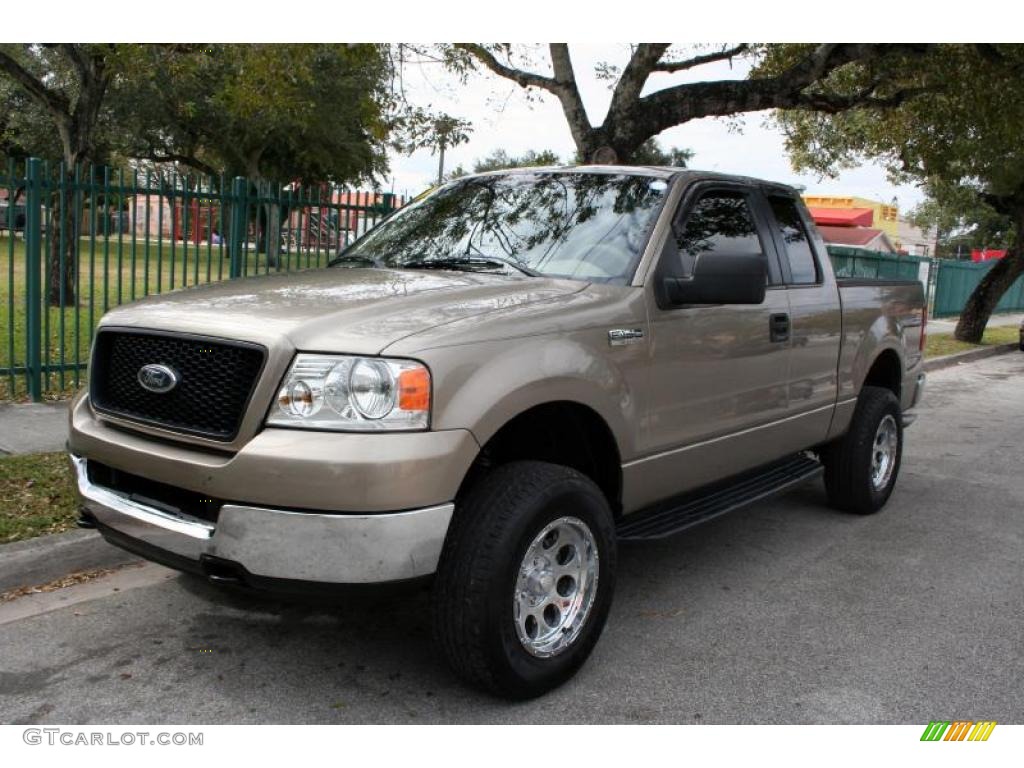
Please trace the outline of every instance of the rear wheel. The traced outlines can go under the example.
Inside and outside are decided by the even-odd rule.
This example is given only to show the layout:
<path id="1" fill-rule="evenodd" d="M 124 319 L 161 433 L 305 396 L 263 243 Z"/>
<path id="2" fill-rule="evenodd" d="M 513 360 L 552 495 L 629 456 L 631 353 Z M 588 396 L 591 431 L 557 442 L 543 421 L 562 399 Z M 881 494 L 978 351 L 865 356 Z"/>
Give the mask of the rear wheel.
<path id="1" fill-rule="evenodd" d="M 444 549 L 432 592 L 434 637 L 451 667 L 466 681 L 502 696 L 520 699 L 539 695 L 563 683 L 582 666 L 600 636 L 610 608 L 615 579 L 616 553 L 612 514 L 604 496 L 592 481 L 574 470 L 553 464 L 523 461 L 501 466 L 482 479 L 458 506 Z"/>
<path id="2" fill-rule="evenodd" d="M 867 386 L 862 389 L 849 430 L 846 434 L 826 447 L 821 456 L 825 469 L 825 485 L 831 505 L 842 510 L 862 514 L 870 514 L 878 511 L 885 505 L 895 485 L 901 463 L 903 440 L 902 417 L 898 400 L 890 390 L 878 387 Z"/>

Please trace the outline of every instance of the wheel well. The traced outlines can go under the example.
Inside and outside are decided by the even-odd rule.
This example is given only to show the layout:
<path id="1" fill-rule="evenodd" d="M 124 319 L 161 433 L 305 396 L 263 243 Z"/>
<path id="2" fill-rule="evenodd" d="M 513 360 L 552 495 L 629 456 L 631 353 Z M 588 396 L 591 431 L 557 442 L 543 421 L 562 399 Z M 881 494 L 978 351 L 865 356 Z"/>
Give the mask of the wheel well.
<path id="1" fill-rule="evenodd" d="M 470 469 L 459 490 L 460 497 L 484 474 L 493 467 L 516 460 L 538 460 L 571 467 L 590 478 L 604 493 L 614 513 L 618 515 L 621 509 L 621 463 L 616 441 L 605 421 L 592 408 L 570 401 L 557 401 L 536 406 L 518 415 L 508 422 L 486 442 Z"/>
<path id="2" fill-rule="evenodd" d="M 874 386 L 889 389 L 899 399 L 901 395 L 902 378 L 900 360 L 897 354 L 891 350 L 884 350 L 874 361 L 864 381 L 862 386 Z"/>

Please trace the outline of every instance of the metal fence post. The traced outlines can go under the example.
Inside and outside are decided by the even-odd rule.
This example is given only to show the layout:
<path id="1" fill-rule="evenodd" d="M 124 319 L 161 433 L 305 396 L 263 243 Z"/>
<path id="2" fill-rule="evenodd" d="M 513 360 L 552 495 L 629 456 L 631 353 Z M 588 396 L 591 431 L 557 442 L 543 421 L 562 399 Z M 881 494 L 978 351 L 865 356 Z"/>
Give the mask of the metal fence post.
<path id="1" fill-rule="evenodd" d="M 31 158 L 27 161 L 26 184 L 26 208 L 25 231 L 27 316 L 26 325 L 28 392 L 34 402 L 42 402 L 42 349 L 44 341 L 42 333 L 42 293 L 44 289 L 41 277 L 42 265 L 42 162 L 39 158 Z"/>
<path id="2" fill-rule="evenodd" d="M 248 184 L 244 177 L 235 177 L 232 183 L 231 200 L 231 211 L 229 253 L 229 274 L 232 279 L 243 276 L 244 272 L 246 213 L 246 200 Z"/>

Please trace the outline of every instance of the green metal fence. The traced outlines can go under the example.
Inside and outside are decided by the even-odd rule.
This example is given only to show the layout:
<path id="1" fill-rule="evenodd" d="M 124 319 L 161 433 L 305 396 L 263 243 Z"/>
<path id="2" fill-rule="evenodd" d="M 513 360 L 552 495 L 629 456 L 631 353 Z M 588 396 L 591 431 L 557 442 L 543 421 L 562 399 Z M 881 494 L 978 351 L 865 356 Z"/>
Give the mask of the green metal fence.
<path id="1" fill-rule="evenodd" d="M 940 260 L 936 282 L 935 299 L 933 311 L 934 316 L 954 316 L 959 315 L 967 299 L 983 277 L 995 265 L 994 261 L 976 263 L 945 260 Z M 996 307 L 995 312 L 1024 311 L 1024 277 L 1020 277 L 1006 292 Z"/>
<path id="2" fill-rule="evenodd" d="M 93 332 L 102 314 L 110 308 L 152 294 L 232 278 L 322 266 L 343 247 L 405 201 L 387 193 L 352 191 L 331 185 L 255 185 L 248 180 L 91 167 L 71 171 L 34 159 L 0 170 L 0 264 L 0 400 L 29 396 L 35 400 L 72 391 L 81 385 Z"/>
<path id="3" fill-rule="evenodd" d="M 921 263 L 929 264 L 930 260 L 926 257 L 898 255 L 847 247 L 829 245 L 828 250 L 836 276 L 842 278 L 891 279 L 926 280 L 927 267 L 922 271 Z"/>

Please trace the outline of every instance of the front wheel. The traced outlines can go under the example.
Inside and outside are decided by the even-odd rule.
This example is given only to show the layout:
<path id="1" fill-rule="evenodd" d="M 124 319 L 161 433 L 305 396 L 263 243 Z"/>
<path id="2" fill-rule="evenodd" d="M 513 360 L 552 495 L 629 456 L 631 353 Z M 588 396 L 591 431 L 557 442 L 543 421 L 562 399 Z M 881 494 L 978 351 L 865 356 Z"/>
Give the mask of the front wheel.
<path id="1" fill-rule="evenodd" d="M 895 485 L 901 463 L 903 443 L 902 415 L 899 402 L 891 390 L 866 385 L 861 391 L 848 432 L 823 450 L 821 456 L 825 469 L 825 483 L 830 504 L 839 509 L 860 514 L 870 514 L 878 511 L 885 505 Z"/>
<path id="2" fill-rule="evenodd" d="M 541 462 L 523 461 L 500 466 L 479 482 L 459 504 L 442 555 L 432 593 L 434 637 L 451 667 L 465 680 L 501 696 L 517 699 L 535 697 L 563 683 L 582 666 L 600 636 L 612 601 L 616 564 L 616 547 L 612 514 L 605 497 L 592 481 L 570 468 Z"/>

